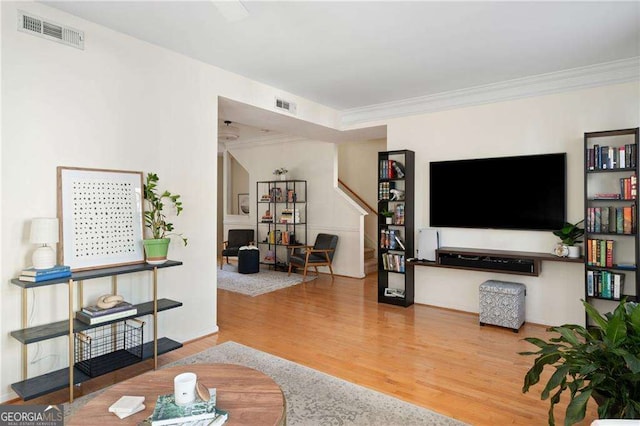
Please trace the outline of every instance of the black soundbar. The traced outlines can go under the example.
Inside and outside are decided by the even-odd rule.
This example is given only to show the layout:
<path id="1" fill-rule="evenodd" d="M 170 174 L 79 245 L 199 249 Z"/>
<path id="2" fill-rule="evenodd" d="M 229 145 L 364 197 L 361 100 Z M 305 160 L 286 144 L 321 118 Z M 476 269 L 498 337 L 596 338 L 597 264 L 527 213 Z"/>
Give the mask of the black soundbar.
<path id="1" fill-rule="evenodd" d="M 494 256 L 478 256 L 449 253 L 438 253 L 438 260 L 440 264 L 475 269 L 499 270 L 511 272 L 530 273 L 535 273 L 535 262 L 531 259 L 523 259 Z"/>

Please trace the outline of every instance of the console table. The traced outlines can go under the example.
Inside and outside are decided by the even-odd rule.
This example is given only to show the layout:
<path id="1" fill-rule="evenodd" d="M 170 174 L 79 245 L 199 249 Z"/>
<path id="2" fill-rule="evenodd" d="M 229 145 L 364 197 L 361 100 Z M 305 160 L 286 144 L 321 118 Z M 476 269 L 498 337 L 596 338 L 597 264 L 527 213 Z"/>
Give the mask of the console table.
<path id="1" fill-rule="evenodd" d="M 157 368 L 157 359 L 158 355 L 180 348 L 182 344 L 166 337 L 158 338 L 157 321 L 158 312 L 183 306 L 181 302 L 164 298 L 158 300 L 158 269 L 183 265 L 180 261 L 169 260 L 161 265 L 151 265 L 145 263 L 121 266 L 99 268 L 86 271 L 75 272 L 69 277 L 33 283 L 12 279 L 11 283 L 22 288 L 22 329 L 12 331 L 10 335 L 22 344 L 22 368 L 23 380 L 11 385 L 12 389 L 24 400 L 32 399 L 63 388 L 68 387 L 70 402 L 74 399 L 73 386 L 92 378 L 74 366 L 74 333 L 146 315 L 153 315 L 153 340 L 142 345 L 142 355 L 139 361 L 154 358 L 154 368 Z M 74 318 L 74 287 L 77 288 L 78 309 L 83 305 L 83 281 L 111 276 L 113 294 L 117 294 L 117 275 L 152 271 L 153 289 L 153 300 L 136 304 L 137 314 L 95 325 L 88 325 Z M 28 327 L 27 290 L 66 283 L 68 292 L 68 304 L 67 319 L 51 323 Z M 28 379 L 27 344 L 68 335 L 68 367 Z M 115 362 L 108 362 L 114 370 L 125 366 Z"/>
<path id="2" fill-rule="evenodd" d="M 495 272 L 520 275 L 539 276 L 542 262 L 547 261 L 578 263 L 584 263 L 583 257 L 577 258 L 559 257 L 549 253 L 483 249 L 443 247 L 436 250 L 436 262 L 420 260 L 408 262 L 408 266 L 424 266 Z"/>

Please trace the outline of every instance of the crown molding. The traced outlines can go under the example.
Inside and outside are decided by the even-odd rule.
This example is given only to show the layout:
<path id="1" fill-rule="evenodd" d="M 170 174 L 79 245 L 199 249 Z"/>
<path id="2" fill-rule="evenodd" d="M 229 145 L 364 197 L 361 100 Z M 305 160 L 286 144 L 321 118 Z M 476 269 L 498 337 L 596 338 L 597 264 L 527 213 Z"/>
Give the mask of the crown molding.
<path id="1" fill-rule="evenodd" d="M 579 89 L 636 81 L 640 80 L 640 56 L 627 59 L 522 78 L 496 83 L 396 101 L 372 105 L 360 108 L 347 109 L 342 111 L 342 124 L 343 128 L 358 124 L 375 121 L 484 104 L 550 94 Z"/>

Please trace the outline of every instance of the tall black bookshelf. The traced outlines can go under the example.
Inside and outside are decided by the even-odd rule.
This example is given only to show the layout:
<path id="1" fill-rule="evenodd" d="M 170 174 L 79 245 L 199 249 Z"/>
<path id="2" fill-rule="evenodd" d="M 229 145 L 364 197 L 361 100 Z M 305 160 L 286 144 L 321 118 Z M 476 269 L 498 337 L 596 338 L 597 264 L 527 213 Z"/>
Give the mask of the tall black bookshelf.
<path id="1" fill-rule="evenodd" d="M 414 304 L 414 270 L 406 260 L 414 255 L 414 233 L 415 152 L 408 150 L 378 152 L 378 302 L 406 307 Z M 386 217 L 382 212 L 389 212 L 390 217 Z"/>
<path id="2" fill-rule="evenodd" d="M 639 128 L 584 133 L 585 171 L 584 187 L 585 201 L 585 237 L 584 241 L 585 277 L 585 300 L 597 304 L 597 308 L 605 312 L 613 310 L 620 299 L 625 298 L 630 301 L 638 301 L 640 297 L 640 275 L 637 268 L 640 261 L 640 246 L 638 234 L 638 190 L 637 185 L 639 158 Z"/>

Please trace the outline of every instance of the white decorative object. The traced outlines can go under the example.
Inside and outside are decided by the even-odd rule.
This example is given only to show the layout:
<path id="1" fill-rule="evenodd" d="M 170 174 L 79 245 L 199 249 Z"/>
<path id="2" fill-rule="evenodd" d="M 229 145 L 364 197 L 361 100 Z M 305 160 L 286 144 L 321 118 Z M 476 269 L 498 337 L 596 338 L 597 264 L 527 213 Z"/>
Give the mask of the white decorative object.
<path id="1" fill-rule="evenodd" d="M 56 263 L 55 251 L 47 244 L 58 243 L 58 218 L 34 218 L 31 223 L 30 236 L 30 242 L 34 244 L 40 244 L 41 246 L 35 250 L 32 256 L 32 261 L 34 269 L 46 269 L 54 267 Z"/>
<path id="2" fill-rule="evenodd" d="M 568 257 L 571 258 L 579 258 L 580 256 L 580 246 L 568 246 Z"/>
<path id="3" fill-rule="evenodd" d="M 178 405 L 186 405 L 195 401 L 197 377 L 195 373 L 188 372 L 186 373 L 181 373 L 174 378 L 174 389 L 175 403 Z"/>

